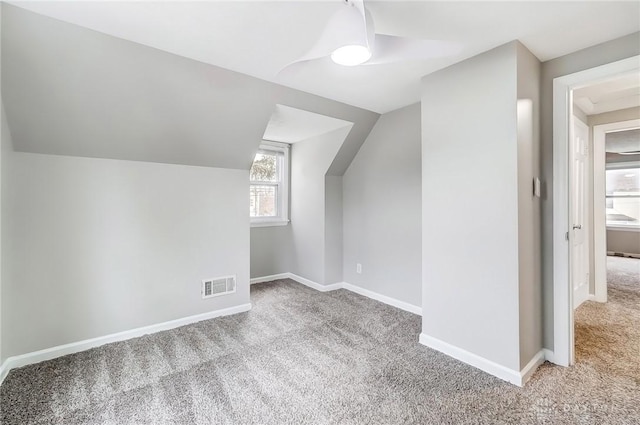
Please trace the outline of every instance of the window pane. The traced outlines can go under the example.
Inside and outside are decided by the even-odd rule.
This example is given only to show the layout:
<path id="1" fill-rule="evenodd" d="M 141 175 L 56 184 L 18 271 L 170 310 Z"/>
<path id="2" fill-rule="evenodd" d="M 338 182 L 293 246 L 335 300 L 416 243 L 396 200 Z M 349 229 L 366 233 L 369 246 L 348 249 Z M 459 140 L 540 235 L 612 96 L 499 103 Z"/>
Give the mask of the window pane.
<path id="1" fill-rule="evenodd" d="M 277 159 L 277 154 L 258 153 L 255 158 L 250 171 L 250 181 L 256 181 L 275 182 L 278 180 Z"/>
<path id="2" fill-rule="evenodd" d="M 277 192 L 277 186 L 265 185 L 250 185 L 250 217 L 275 217 L 277 214 L 276 202 Z"/>
<path id="3" fill-rule="evenodd" d="M 636 168 L 629 168 L 625 169 L 618 169 L 606 170 L 606 195 L 618 195 L 637 194 L 640 190 L 640 169 Z"/>
<path id="4" fill-rule="evenodd" d="M 636 168 L 630 168 L 626 169 L 606 170 L 606 189 L 607 203 L 606 207 L 607 221 L 607 225 L 640 225 L 640 169 Z"/>

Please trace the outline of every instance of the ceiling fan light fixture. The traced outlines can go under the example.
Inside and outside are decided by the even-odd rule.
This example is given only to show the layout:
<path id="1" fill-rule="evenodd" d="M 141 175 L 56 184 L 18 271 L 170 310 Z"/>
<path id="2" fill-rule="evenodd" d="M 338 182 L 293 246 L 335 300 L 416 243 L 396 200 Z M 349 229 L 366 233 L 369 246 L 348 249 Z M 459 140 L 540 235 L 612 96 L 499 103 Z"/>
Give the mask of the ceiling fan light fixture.
<path id="1" fill-rule="evenodd" d="M 366 62 L 371 58 L 371 51 L 366 47 L 361 45 L 357 45 L 348 45 L 340 47 L 331 53 L 331 59 L 336 63 L 345 66 L 356 66 Z"/>

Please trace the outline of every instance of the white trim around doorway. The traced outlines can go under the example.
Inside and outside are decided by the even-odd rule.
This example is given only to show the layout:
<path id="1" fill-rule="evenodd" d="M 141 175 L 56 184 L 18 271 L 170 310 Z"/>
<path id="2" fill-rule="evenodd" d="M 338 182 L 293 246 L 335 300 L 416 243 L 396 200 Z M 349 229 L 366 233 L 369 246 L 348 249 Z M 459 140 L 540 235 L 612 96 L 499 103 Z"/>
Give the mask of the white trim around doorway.
<path id="1" fill-rule="evenodd" d="M 553 352 L 550 356 L 553 362 L 560 365 L 568 366 L 574 363 L 574 326 L 570 260 L 570 221 L 571 214 L 569 198 L 571 194 L 570 166 L 569 162 L 570 118 L 572 107 L 572 91 L 582 86 L 622 74 L 640 70 L 640 55 L 556 78 L 553 83 L 553 313 Z"/>

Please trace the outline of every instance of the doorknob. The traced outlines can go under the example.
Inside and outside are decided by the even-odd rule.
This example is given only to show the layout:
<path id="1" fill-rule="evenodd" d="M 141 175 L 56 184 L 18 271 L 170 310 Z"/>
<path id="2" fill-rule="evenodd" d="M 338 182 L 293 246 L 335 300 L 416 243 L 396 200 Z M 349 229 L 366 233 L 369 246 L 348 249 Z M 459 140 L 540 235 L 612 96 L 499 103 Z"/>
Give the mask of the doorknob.
<path id="1" fill-rule="evenodd" d="M 583 227 L 580 225 L 573 225 L 573 229 L 576 230 L 576 229 L 580 229 Z"/>

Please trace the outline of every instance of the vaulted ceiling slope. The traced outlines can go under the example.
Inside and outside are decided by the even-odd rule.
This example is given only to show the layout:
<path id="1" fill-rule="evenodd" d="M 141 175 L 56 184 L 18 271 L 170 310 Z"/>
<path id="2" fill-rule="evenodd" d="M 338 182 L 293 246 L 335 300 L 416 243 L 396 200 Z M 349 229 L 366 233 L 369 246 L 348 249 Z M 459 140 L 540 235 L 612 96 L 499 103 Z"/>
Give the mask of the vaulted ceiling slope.
<path id="1" fill-rule="evenodd" d="M 296 66 L 287 73 L 278 71 L 307 52 L 318 39 L 333 14 L 344 8 L 344 0 L 282 0 L 134 1 L 33 1 L 7 0 L 12 3 L 28 10 L 138 43 L 380 113 L 387 112 L 420 101 L 420 77 L 514 40 L 519 40 L 542 61 L 548 60 L 633 33 L 640 30 L 640 1 L 495 1 L 365 0 L 377 33 L 419 39 L 435 39 L 460 43 L 461 50 L 451 56 L 403 61 L 389 64 L 346 67 L 335 64 L 328 58 Z"/>
<path id="2" fill-rule="evenodd" d="M 4 104 L 16 151 L 242 169 L 248 169 L 277 103 L 353 122 L 353 127 L 329 170 L 330 175 L 342 175 L 379 117 L 376 113 L 296 90 L 53 19 L 5 3 L 2 7 L 2 91 Z"/>

